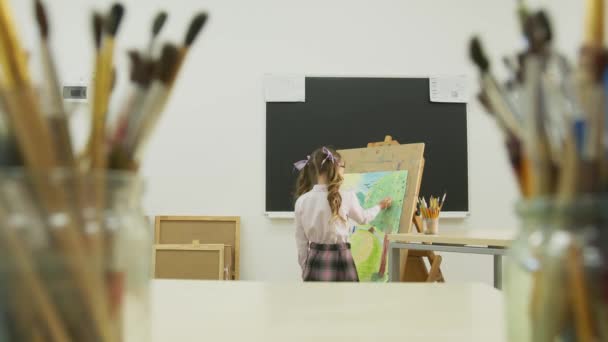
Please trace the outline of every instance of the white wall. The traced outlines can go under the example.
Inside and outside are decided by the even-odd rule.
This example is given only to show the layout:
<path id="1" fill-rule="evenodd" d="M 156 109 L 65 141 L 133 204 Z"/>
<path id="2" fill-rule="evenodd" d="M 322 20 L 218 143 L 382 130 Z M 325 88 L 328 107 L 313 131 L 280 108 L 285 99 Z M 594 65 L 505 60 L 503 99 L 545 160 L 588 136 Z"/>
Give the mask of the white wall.
<path id="1" fill-rule="evenodd" d="M 180 39 L 194 11 L 200 8 L 209 10 L 212 20 L 190 55 L 173 97 L 151 143 L 143 171 L 149 183 L 144 205 L 148 214 L 237 215 L 242 217 L 242 278 L 259 280 L 296 280 L 299 276 L 291 221 L 270 221 L 264 215 L 265 145 L 265 108 L 262 95 L 262 75 L 267 72 L 313 75 L 384 76 L 416 76 L 436 74 L 468 74 L 473 83 L 477 74 L 467 57 L 468 40 L 473 32 L 481 33 L 500 76 L 505 74 L 498 62 L 500 56 L 522 46 L 514 13 L 515 1 L 497 0 L 307 0 L 206 0 L 130 0 L 125 24 L 120 31 L 119 48 L 145 45 L 151 19 L 158 8 L 165 7 L 171 10 L 164 38 Z M 504 229 L 517 225 L 512 208 L 517 195 L 498 131 L 474 100 L 468 107 L 469 133 L 470 197 L 471 216 L 467 219 L 443 222 L 442 228 Z M 94 4 L 109 7 L 109 1 L 52 0 L 51 7 L 55 49 L 61 60 L 61 70 L 64 77 L 75 78 L 90 71 L 91 52 L 89 17 L 81 15 Z M 571 54 L 575 52 L 581 35 L 582 3 L 569 0 L 546 0 L 532 3 L 548 3 L 555 22 L 561 26 L 557 31 L 557 45 Z M 448 281 L 483 281 L 491 284 L 491 258 L 448 254 L 444 259 L 444 272 Z M 32 46 L 35 31 L 31 25 L 31 1 L 13 0 L 24 35 Z M 471 85 L 471 96 L 477 88 Z M 123 66 L 121 78 L 126 76 Z"/>

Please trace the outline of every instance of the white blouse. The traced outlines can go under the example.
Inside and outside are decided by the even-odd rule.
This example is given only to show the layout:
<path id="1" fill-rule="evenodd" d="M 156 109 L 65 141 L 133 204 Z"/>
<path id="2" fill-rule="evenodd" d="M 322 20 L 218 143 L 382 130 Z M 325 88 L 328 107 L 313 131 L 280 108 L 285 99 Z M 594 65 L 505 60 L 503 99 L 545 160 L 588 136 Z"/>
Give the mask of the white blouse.
<path id="1" fill-rule="evenodd" d="M 349 233 L 352 226 L 348 221 L 344 221 L 333 219 L 327 196 L 327 185 L 318 184 L 314 186 L 312 190 L 300 196 L 295 203 L 295 207 L 296 241 L 298 253 L 298 261 L 303 270 L 308 253 L 308 246 L 309 242 L 324 244 L 331 244 L 348 242 Z M 350 191 L 340 191 L 342 198 L 342 204 L 340 209 L 340 213 L 342 217 L 352 220 L 359 224 L 367 224 L 373 220 L 381 210 L 379 205 L 366 209 L 362 208 L 354 192 Z"/>

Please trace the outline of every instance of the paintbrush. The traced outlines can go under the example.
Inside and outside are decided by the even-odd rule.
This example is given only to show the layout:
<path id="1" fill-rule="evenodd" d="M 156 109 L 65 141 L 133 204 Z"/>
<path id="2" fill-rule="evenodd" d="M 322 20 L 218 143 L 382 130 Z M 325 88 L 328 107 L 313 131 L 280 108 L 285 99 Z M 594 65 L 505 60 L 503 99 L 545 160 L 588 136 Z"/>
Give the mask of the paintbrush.
<path id="1" fill-rule="evenodd" d="M 524 88 L 524 110 L 526 115 L 524 147 L 525 155 L 530 159 L 532 175 L 532 196 L 541 196 L 550 194 L 553 190 L 553 183 L 551 175 L 549 152 L 549 148 L 545 133 L 544 123 L 542 119 L 544 111 L 541 100 L 541 85 L 542 63 L 541 58 L 534 55 L 530 55 L 525 59 Z"/>
<path id="2" fill-rule="evenodd" d="M 102 14 L 96 11 L 92 13 L 91 21 L 92 25 L 93 41 L 95 50 L 94 57 L 94 71 L 93 75 L 99 75 L 102 73 L 101 66 L 101 47 L 105 20 Z M 80 169 L 89 169 L 91 165 L 91 158 L 93 141 L 92 136 L 95 123 L 94 118 L 91 121 L 91 132 L 85 148 L 84 154 L 79 157 Z M 96 100 L 99 104 L 99 92 L 97 84 L 100 79 L 95 78 L 93 89 L 93 95 L 94 107 Z M 93 113 L 95 110 L 93 107 Z"/>
<path id="3" fill-rule="evenodd" d="M 165 44 L 162 50 L 160 60 L 157 66 L 156 76 L 145 96 L 145 99 L 140 110 L 141 112 L 138 118 L 138 122 L 134 126 L 127 140 L 126 150 L 130 160 L 139 160 L 139 154 L 148 137 L 152 131 L 163 110 L 171 90 L 171 86 L 178 68 L 179 50 L 174 44 Z"/>
<path id="4" fill-rule="evenodd" d="M 93 126 L 91 136 L 90 154 L 92 170 L 101 170 L 102 172 L 95 174 L 96 180 L 93 185 L 94 203 L 99 215 L 106 202 L 105 185 L 106 187 L 105 170 L 107 166 L 106 119 L 112 85 L 113 56 L 116 36 L 124 15 L 124 7 L 118 3 L 113 5 L 105 25 L 97 60 L 97 67 L 100 72 L 96 76 L 93 110 Z M 109 231 L 99 232 L 90 236 L 91 247 L 94 256 L 97 256 L 103 271 L 104 262 L 108 262 L 115 254 L 112 245 L 114 238 Z M 106 304 L 103 309 L 110 314 L 107 331 L 107 339 L 117 339 L 120 335 L 120 321 L 115 312 L 110 312 Z M 117 283 L 115 279 L 120 279 L 114 270 L 110 270 L 106 275 L 108 282 L 105 290 L 109 292 L 117 288 L 121 291 L 121 284 Z M 115 303 L 105 303 L 112 307 L 116 305 Z M 111 235 L 105 238 L 105 234 Z"/>
<path id="5" fill-rule="evenodd" d="M 141 108 L 141 103 L 143 99 L 144 91 L 149 85 L 152 79 L 154 66 L 152 60 L 152 56 L 156 38 L 164 25 L 168 14 L 164 11 L 159 13 L 153 21 L 151 38 L 148 45 L 148 49 L 141 53 L 134 50 L 129 51 L 128 55 L 131 62 L 130 84 L 131 86 L 123 106 L 122 106 L 114 128 L 110 132 L 110 137 L 111 145 L 123 143 L 128 129 L 129 123 L 133 124 L 137 119 L 138 113 L 134 113 L 135 110 Z"/>
<path id="6" fill-rule="evenodd" d="M 10 117 L 7 112 L 4 96 L 5 91 L 0 88 L 0 167 L 15 167 L 22 164 L 15 136 L 10 121 Z"/>
<path id="7" fill-rule="evenodd" d="M 591 310 L 592 305 L 589 301 L 587 283 L 587 277 L 584 270 L 584 263 L 581 248 L 573 244 L 568 249 L 566 256 L 567 281 L 570 294 L 569 295 L 571 302 L 571 308 L 576 326 L 577 337 L 577 341 L 588 342 L 597 341 L 595 331 L 595 324 Z"/>
<path id="8" fill-rule="evenodd" d="M 128 52 L 131 63 L 131 72 L 130 76 L 131 84 L 131 89 L 119 116 L 116 127 L 114 131 L 113 145 L 119 143 L 123 142 L 128 130 L 129 122 L 132 126 L 138 120 L 137 118 L 140 113 L 135 113 L 135 109 L 141 109 L 141 105 L 147 88 L 152 80 L 153 73 L 155 64 L 152 61 L 152 57 L 156 40 L 165 23 L 168 16 L 165 11 L 158 13 L 153 22 L 151 31 L 151 35 L 147 50 L 142 53 L 133 50 Z"/>
<path id="9" fill-rule="evenodd" d="M 548 128 L 547 119 L 549 115 L 546 102 L 543 96 L 543 73 L 551 54 L 550 43 L 552 39 L 552 30 L 547 16 L 543 11 L 539 11 L 533 15 L 527 15 L 524 32 L 529 43 L 528 50 L 522 55 L 523 79 L 522 110 L 525 115 L 523 130 L 523 141 L 524 155 L 530 162 L 530 194 L 535 195 L 545 195 L 554 191 L 555 185 L 552 164 L 550 159 L 551 151 L 547 136 Z M 554 150 L 559 150 L 561 146 L 558 141 Z"/>
<path id="10" fill-rule="evenodd" d="M 600 0 L 587 0 L 584 42 L 579 54 L 579 64 L 576 76 L 577 91 L 583 110 L 586 115 L 585 121 L 586 133 L 584 138 L 583 155 L 585 179 L 591 180 L 587 184 L 583 184 L 583 192 L 598 191 L 600 174 L 604 173 L 605 165 L 602 154 L 604 147 L 604 121 L 606 109 L 604 91 L 602 87 L 602 79 L 606 62 L 606 55 L 603 48 L 604 40 L 604 2 Z"/>
<path id="11" fill-rule="evenodd" d="M 107 161 L 105 138 L 106 134 L 106 120 L 111 84 L 115 38 L 124 14 L 124 7 L 120 4 L 116 4 L 112 6 L 108 19 L 105 24 L 100 47 L 97 56 L 93 104 L 92 125 L 90 139 L 89 150 L 92 169 L 101 169 L 105 168 Z"/>
<path id="12" fill-rule="evenodd" d="M 196 15 L 191 22 L 187 31 L 184 41 L 184 45 L 179 49 L 174 46 L 169 44 L 165 45 L 161 54 L 161 60 L 159 63 L 159 77 L 158 81 L 152 83 L 147 95 L 141 111 L 141 117 L 138 122 L 130 133 L 127 142 L 126 153 L 127 159 L 135 161 L 141 160 L 141 157 L 150 135 L 154 128 L 166 104 L 178 73 L 188 52 L 204 26 L 207 22 L 208 14 L 203 12 Z"/>
<path id="13" fill-rule="evenodd" d="M 495 114 L 501 118 L 501 122 L 507 127 L 511 134 L 521 139 L 521 123 L 518 121 L 515 107 L 509 102 L 504 90 L 502 88 L 490 73 L 490 64 L 484 53 L 480 40 L 475 37 L 470 41 L 470 56 L 472 60 L 479 68 L 482 87 L 488 102 Z"/>
<path id="14" fill-rule="evenodd" d="M 93 20 L 93 26 L 96 46 L 100 44 L 97 50 L 93 105 L 92 110 L 92 125 L 89 143 L 89 153 L 90 167 L 94 175 L 94 183 L 88 185 L 92 187 L 88 192 L 89 196 L 88 200 L 96 210 L 97 215 L 101 215 L 104 207 L 106 198 L 105 189 L 106 182 L 105 177 L 105 169 L 107 165 L 106 138 L 106 120 L 111 84 L 115 38 L 124 14 L 124 9 L 122 5 L 114 4 L 106 20 L 100 20 L 100 16 L 94 15 Z M 97 262 L 93 265 L 96 271 L 101 273 L 104 269 L 104 263 L 111 253 L 105 245 L 109 242 L 105 235 L 104 226 L 100 230 L 88 235 L 89 249 L 92 259 Z M 104 26 L 99 26 L 101 21 Z"/>
<path id="15" fill-rule="evenodd" d="M 529 195 L 527 190 L 528 188 L 527 183 L 528 179 L 526 178 L 527 172 L 524 172 L 525 166 L 524 157 L 522 153 L 521 141 L 511 133 L 503 121 L 501 117 L 493 116 L 494 110 L 489 103 L 486 95 L 483 91 L 478 94 L 478 100 L 486 110 L 487 113 L 494 118 L 497 125 L 503 133 L 506 148 L 508 152 L 512 168 L 518 182 L 520 188 L 520 192 L 527 198 Z"/>
<path id="16" fill-rule="evenodd" d="M 130 87 L 128 94 L 117 119 L 114 129 L 111 130 L 111 149 L 113 150 L 115 146 L 124 144 L 129 128 L 135 125 L 140 115 L 140 111 L 147 90 L 153 78 L 154 74 L 155 63 L 144 59 L 138 51 L 133 50 L 129 52 L 129 57 L 131 61 Z"/>
<path id="17" fill-rule="evenodd" d="M 531 196 L 531 184 L 532 180 L 529 160 L 523 153 L 523 131 L 519 122 L 523 115 L 518 115 L 516 111 L 511 111 L 512 105 L 507 105 L 508 102 L 503 100 L 505 97 L 500 94 L 493 85 L 497 82 L 489 80 L 486 76 L 486 81 L 482 83 L 482 92 L 479 97 L 480 101 L 485 107 L 488 113 L 494 114 L 494 118 L 504 134 L 506 147 L 509 152 L 511 163 L 519 182 L 521 191 L 525 198 Z M 470 43 L 469 49 L 471 58 L 483 74 L 487 74 L 489 69 L 489 63 L 478 38 L 474 37 Z M 492 92 L 492 97 L 489 96 Z"/>
<path id="18" fill-rule="evenodd" d="M 72 144 L 69 129 L 68 119 L 64 109 L 63 100 L 55 64 L 50 51 L 49 40 L 49 26 L 46 12 L 41 0 L 35 1 L 35 11 L 41 38 L 40 47 L 42 65 L 48 98 L 43 108 L 47 115 L 50 127 L 56 142 L 58 162 L 59 165 L 72 168 L 75 166 L 75 162 Z"/>
<path id="19" fill-rule="evenodd" d="M 184 61 L 187 54 L 190 50 L 194 42 L 199 35 L 203 28 L 207 22 L 208 18 L 208 14 L 205 12 L 201 12 L 194 16 L 190 24 L 184 39 L 184 43 L 180 50 L 179 59 L 176 72 L 180 69 Z M 171 81 L 173 82 L 175 78 Z"/>
<path id="20" fill-rule="evenodd" d="M 69 170 L 74 171 L 74 178 L 69 186 L 70 194 L 73 198 L 71 202 L 74 217 L 78 220 L 79 225 L 83 225 L 82 211 L 79 209 L 82 202 L 82 184 L 76 172 L 76 162 L 70 133 L 68 117 L 65 111 L 62 94 L 60 88 L 60 84 L 55 65 L 50 49 L 49 38 L 49 26 L 47 14 L 44 6 L 40 0 L 35 0 L 35 13 L 39 29 L 41 40 L 40 44 L 42 67 L 44 74 L 45 86 L 47 93 L 47 101 L 43 102 L 42 110 L 46 114 L 50 130 L 53 136 L 56 145 L 57 166 Z"/>
<path id="21" fill-rule="evenodd" d="M 602 161 L 601 169 L 602 185 L 603 192 L 608 192 L 608 105 L 604 102 L 604 110 L 603 121 L 604 125 L 603 140 L 603 149 L 600 151 L 604 154 L 601 155 Z M 608 61 L 607 65 L 604 70 L 603 77 L 603 90 L 604 88 L 603 96 L 605 100 L 608 99 Z"/>
<path id="22" fill-rule="evenodd" d="M 541 10 L 528 17 L 525 33 L 530 44 L 528 51 L 524 54 L 525 58 L 533 55 L 540 59 L 541 66 L 540 89 L 540 106 L 541 110 L 538 122 L 542 122 L 540 128 L 548 141 L 551 163 L 561 166 L 563 158 L 562 150 L 569 131 L 570 126 L 567 122 L 568 115 L 562 89 L 570 71 L 564 57 L 559 55 L 552 50 L 551 43 L 553 36 L 550 21 L 546 13 Z"/>
<path id="23" fill-rule="evenodd" d="M 147 50 L 145 55 L 148 59 L 152 57 L 156 41 L 156 40 L 166 21 L 168 16 L 165 11 L 160 11 L 156 16 L 153 22 L 150 39 Z"/>
<path id="24" fill-rule="evenodd" d="M 7 254 L 11 256 L 8 260 L 12 263 L 11 268 L 16 272 L 15 276 L 10 278 L 17 281 L 14 287 L 25 292 L 32 305 L 29 309 L 33 310 L 42 325 L 49 335 L 48 337 L 50 341 L 62 342 L 70 340 L 67 331 L 53 302 L 48 291 L 43 284 L 34 262 L 34 258 L 31 254 L 29 248 L 25 245 L 23 240 L 17 235 L 17 230 L 13 229 L 0 229 L 2 248 Z M 0 206 L 0 219 L 3 222 L 8 222 L 7 214 L 1 204 Z M 27 325 L 29 322 L 20 322 Z"/>

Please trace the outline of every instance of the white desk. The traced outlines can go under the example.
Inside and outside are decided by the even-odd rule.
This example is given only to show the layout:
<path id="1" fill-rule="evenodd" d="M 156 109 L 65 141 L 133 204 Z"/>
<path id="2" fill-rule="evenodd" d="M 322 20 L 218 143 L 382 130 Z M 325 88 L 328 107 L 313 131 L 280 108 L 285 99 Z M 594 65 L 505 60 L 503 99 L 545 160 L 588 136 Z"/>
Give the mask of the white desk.
<path id="1" fill-rule="evenodd" d="M 437 341 L 498 342 L 505 341 L 505 328 L 503 322 L 503 298 L 500 292 L 484 284 L 425 284 L 403 283 L 378 284 L 362 283 L 283 283 L 221 282 L 154 280 L 152 287 L 152 320 L 153 342 L 222 341 L 281 341 L 329 341 L 416 341 L 433 342 Z"/>
<path id="2" fill-rule="evenodd" d="M 391 281 L 398 279 L 400 270 L 398 260 L 400 260 L 400 249 L 420 250 L 477 254 L 493 255 L 494 261 L 494 286 L 499 290 L 502 286 L 502 257 L 515 237 L 517 231 L 511 230 L 475 230 L 453 229 L 440 230 L 438 235 L 427 235 L 419 233 L 414 233 L 392 234 L 388 236 L 390 242 L 389 247 L 390 252 L 389 254 L 391 269 Z"/>

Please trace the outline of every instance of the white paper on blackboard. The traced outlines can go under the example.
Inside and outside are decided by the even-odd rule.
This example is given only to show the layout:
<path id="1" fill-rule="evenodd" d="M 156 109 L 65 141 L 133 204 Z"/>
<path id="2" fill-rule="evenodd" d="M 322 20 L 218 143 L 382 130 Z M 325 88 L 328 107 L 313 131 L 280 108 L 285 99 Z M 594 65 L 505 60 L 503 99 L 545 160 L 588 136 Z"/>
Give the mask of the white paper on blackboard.
<path id="1" fill-rule="evenodd" d="M 466 84 L 466 76 L 443 76 L 441 77 L 433 77 L 429 78 L 429 82 L 430 102 L 456 103 L 467 103 Z"/>
<path id="2" fill-rule="evenodd" d="M 265 102 L 305 102 L 305 76 L 268 75 L 264 75 L 264 86 Z"/>

